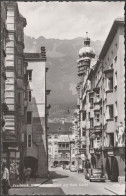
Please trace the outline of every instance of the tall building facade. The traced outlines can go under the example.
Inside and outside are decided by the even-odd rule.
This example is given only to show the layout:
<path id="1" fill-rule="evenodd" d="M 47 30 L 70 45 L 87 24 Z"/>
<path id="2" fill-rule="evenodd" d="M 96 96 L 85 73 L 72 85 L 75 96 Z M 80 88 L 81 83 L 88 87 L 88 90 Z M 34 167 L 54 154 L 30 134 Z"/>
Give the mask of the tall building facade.
<path id="1" fill-rule="evenodd" d="M 12 183 L 14 182 L 16 170 L 16 165 L 20 163 L 20 167 L 31 166 L 32 170 L 32 173 L 37 172 L 39 177 L 48 177 L 48 166 L 47 129 L 48 117 L 50 106 L 51 105 L 47 105 L 47 96 L 50 92 L 50 90 L 46 90 L 46 73 L 48 69 L 46 66 L 46 56 L 45 47 L 41 47 L 41 53 L 24 53 L 24 28 L 26 25 L 26 19 L 19 13 L 18 4 L 15 2 L 9 1 L 1 3 L 2 11 L 1 13 L 2 25 L 1 29 L 2 33 L 1 41 L 2 45 L 1 60 L 1 71 L 2 80 L 1 84 L 2 104 L 2 121 L 3 125 L 2 132 L 2 159 L 5 159 L 7 162 L 7 166 L 10 171 L 10 179 Z M 28 164 L 32 163 L 32 165 Z"/>
<path id="2" fill-rule="evenodd" d="M 5 128 L 4 128 L 2 140 L 3 140 L 3 147 L 2 158 L 4 158 L 7 160 L 8 168 L 10 169 L 11 162 L 15 161 L 16 162 L 20 162 L 22 159 L 22 148 L 23 142 L 21 138 L 22 138 L 23 129 L 24 121 L 24 87 L 24 72 L 25 68 L 23 52 L 24 47 L 23 30 L 26 25 L 26 20 L 19 12 L 17 3 L 13 2 L 6 2 L 7 14 L 7 18 L 6 23 L 7 31 L 6 48 L 5 67 L 6 75 L 5 90 L 4 94 L 5 98 L 5 102 L 7 103 L 8 111 L 6 115 L 5 116 Z"/>
<path id="3" fill-rule="evenodd" d="M 33 173 L 37 172 L 39 177 L 47 177 L 48 175 L 48 158 L 47 137 L 47 131 L 48 111 L 50 107 L 47 104 L 47 94 L 49 94 L 48 90 L 46 90 L 46 54 L 45 47 L 41 47 L 41 52 L 39 53 L 25 53 L 25 60 L 28 64 L 27 71 L 28 86 L 27 89 L 27 98 L 28 102 L 26 118 L 27 120 L 27 127 L 25 136 L 26 144 L 24 159 L 24 165 L 31 168 Z"/>
<path id="4" fill-rule="evenodd" d="M 8 109 L 7 105 L 5 101 L 5 81 L 7 78 L 6 79 L 5 65 L 6 49 L 7 32 L 6 24 L 7 14 L 7 9 L 6 2 L 1 2 L 1 137 L 2 139 L 2 134 L 4 130 L 5 122 L 5 114 L 7 113 Z M 3 145 L 2 146 L 3 148 Z"/>
<path id="5" fill-rule="evenodd" d="M 86 78 L 83 82 L 83 88 L 78 92 L 81 94 L 79 107 L 82 114 L 80 118 L 80 123 L 81 135 L 85 135 L 83 136 L 86 137 L 86 151 L 85 155 L 90 161 L 92 167 L 103 167 L 106 174 L 106 178 L 112 181 L 117 181 L 124 180 L 125 156 L 125 144 L 124 140 L 125 120 L 125 81 L 124 52 L 124 19 L 118 17 L 114 22 L 106 40 L 99 56 L 95 63 L 91 66 L 86 74 Z"/>

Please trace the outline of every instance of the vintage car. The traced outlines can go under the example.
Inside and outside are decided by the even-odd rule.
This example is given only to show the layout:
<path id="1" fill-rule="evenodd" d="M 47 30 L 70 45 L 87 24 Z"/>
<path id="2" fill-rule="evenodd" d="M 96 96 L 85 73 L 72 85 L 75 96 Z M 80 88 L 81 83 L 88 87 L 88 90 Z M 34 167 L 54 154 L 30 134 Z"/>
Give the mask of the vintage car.
<path id="1" fill-rule="evenodd" d="M 105 177 L 102 169 L 100 168 L 96 168 L 94 169 L 95 168 L 91 169 L 91 171 L 89 175 L 89 178 L 90 182 L 95 181 L 101 181 L 105 182 Z"/>
<path id="2" fill-rule="evenodd" d="M 70 167 L 70 171 L 73 172 L 77 172 L 77 169 L 75 165 L 71 165 Z"/>
<path id="3" fill-rule="evenodd" d="M 56 168 L 56 165 L 52 165 L 51 168 Z"/>

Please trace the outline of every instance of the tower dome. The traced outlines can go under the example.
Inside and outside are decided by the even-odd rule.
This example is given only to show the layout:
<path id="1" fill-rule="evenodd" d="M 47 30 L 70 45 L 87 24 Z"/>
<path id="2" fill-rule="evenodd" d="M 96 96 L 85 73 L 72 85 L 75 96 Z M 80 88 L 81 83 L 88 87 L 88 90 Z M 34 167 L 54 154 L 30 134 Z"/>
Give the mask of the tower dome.
<path id="1" fill-rule="evenodd" d="M 93 48 L 91 47 L 90 46 L 90 38 L 88 36 L 88 32 L 86 32 L 86 37 L 84 39 L 84 47 L 82 47 L 79 51 L 79 56 L 80 58 L 85 57 L 94 58 L 95 56 L 95 52 Z"/>

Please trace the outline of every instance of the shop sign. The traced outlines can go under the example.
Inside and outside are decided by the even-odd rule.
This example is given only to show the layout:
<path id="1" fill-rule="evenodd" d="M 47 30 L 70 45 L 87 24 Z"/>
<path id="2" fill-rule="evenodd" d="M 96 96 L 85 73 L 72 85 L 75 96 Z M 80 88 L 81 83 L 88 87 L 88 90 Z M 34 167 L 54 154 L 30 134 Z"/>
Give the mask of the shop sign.
<path id="1" fill-rule="evenodd" d="M 9 150 L 17 150 L 18 152 L 18 147 L 8 147 Z"/>
<path id="2" fill-rule="evenodd" d="M 108 156 L 114 156 L 114 155 L 113 151 L 109 151 L 108 153 L 107 151 Z"/>

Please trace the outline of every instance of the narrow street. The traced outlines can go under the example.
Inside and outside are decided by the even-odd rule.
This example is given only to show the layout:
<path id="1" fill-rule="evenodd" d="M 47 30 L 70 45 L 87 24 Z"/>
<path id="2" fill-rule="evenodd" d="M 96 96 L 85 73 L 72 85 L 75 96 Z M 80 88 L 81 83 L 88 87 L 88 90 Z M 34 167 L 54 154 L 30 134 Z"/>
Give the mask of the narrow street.
<path id="1" fill-rule="evenodd" d="M 43 184 L 38 185 L 38 187 L 24 188 L 15 188 L 10 190 L 10 195 L 16 194 L 17 195 L 25 194 L 30 195 L 38 194 L 39 195 L 62 195 L 75 194 L 80 195 L 78 194 L 87 195 L 114 195 L 113 193 L 109 191 L 104 188 L 107 182 L 90 182 L 84 178 L 84 174 L 82 173 L 78 174 L 77 172 L 72 172 L 69 170 L 64 170 L 60 167 L 56 167 L 58 168 L 50 168 L 50 180 Z"/>

